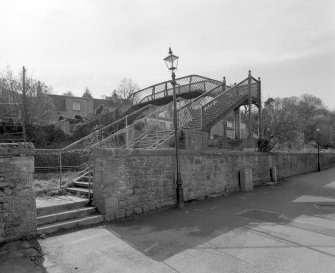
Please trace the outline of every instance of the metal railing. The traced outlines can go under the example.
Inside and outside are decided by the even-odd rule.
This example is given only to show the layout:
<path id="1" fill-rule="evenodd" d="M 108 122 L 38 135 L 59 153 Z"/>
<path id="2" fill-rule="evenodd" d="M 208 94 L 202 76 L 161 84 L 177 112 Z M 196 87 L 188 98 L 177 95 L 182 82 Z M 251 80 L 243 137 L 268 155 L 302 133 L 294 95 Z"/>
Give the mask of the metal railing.
<path id="1" fill-rule="evenodd" d="M 91 128 L 102 123 L 107 124 L 108 122 L 112 122 L 116 118 L 121 115 L 120 110 L 126 104 L 130 102 L 134 105 L 152 101 L 167 96 L 172 96 L 173 90 L 172 86 L 171 81 L 166 81 L 140 90 L 133 93 L 128 99 L 123 101 L 117 108 L 111 111 L 106 112 L 91 118 L 84 123 L 83 126 Z M 195 91 L 205 92 L 222 83 L 221 82 L 213 79 L 196 75 L 189 75 L 176 79 L 177 85 L 176 91 L 177 95 L 184 93 Z"/>
<path id="2" fill-rule="evenodd" d="M 137 120 L 130 125 L 119 131 L 111 135 L 100 142 L 92 146 L 94 147 L 111 148 L 132 148 L 130 149 L 142 148 L 137 146 L 138 140 L 146 136 L 151 132 L 158 131 L 166 131 L 173 130 L 173 102 L 168 104 L 157 109 L 153 112 L 140 119 Z M 185 101 L 179 98 L 177 101 L 177 108 L 181 108 Z"/>
<path id="3" fill-rule="evenodd" d="M 69 145 L 62 150 L 66 151 L 70 151 L 69 150 L 89 148 L 93 145 L 97 143 L 112 134 L 126 127 L 130 124 L 143 113 L 149 113 L 159 107 L 149 104 L 144 107 L 109 124 L 103 127 L 81 139 Z"/>
<path id="4" fill-rule="evenodd" d="M 216 118 L 215 115 L 221 115 L 241 100 L 241 97 L 248 96 L 249 92 L 248 82 L 248 78 L 231 87 L 227 86 L 223 83 L 204 93 L 182 107 L 178 111 L 178 128 L 183 128 L 187 126 L 201 130 L 208 126 L 209 123 Z M 260 100 L 259 82 L 251 76 L 251 97 L 256 100 Z"/>
<path id="5" fill-rule="evenodd" d="M 259 87 L 258 81 L 251 78 L 249 87 L 249 79 L 247 78 L 238 84 L 223 92 L 203 105 L 201 109 L 201 130 L 207 129 L 220 118 L 226 113 L 230 111 L 244 103 L 248 99 L 250 94 L 251 102 L 256 101 L 258 102 L 260 99 L 258 95 Z"/>
<path id="6" fill-rule="evenodd" d="M 157 106 L 148 105 L 112 123 L 73 143 L 62 149 L 36 149 L 35 160 L 35 172 L 40 173 L 53 173 L 55 177 L 59 177 L 59 183 L 60 187 L 64 186 L 74 178 L 78 176 L 83 172 L 87 172 L 90 170 L 89 161 L 92 146 L 105 138 L 119 130 L 122 130 L 143 114 L 148 114 L 158 108 Z"/>
<path id="7" fill-rule="evenodd" d="M 59 172 L 60 184 L 64 183 L 63 174 L 71 171 L 75 175 L 87 169 L 91 150 L 92 147 L 109 147 L 140 148 L 148 137 L 156 144 L 163 138 L 170 134 L 168 130 L 173 130 L 173 102 L 161 107 L 154 106 L 150 104 L 103 127 L 81 139 L 61 149 L 37 149 L 35 157 L 35 170 L 38 172 Z M 191 75 L 177 79 L 177 88 L 176 92 L 179 94 L 184 92 L 197 91 L 205 92 L 221 83 L 221 82 L 195 75 Z M 170 80 L 139 91 L 134 93 L 135 103 L 141 98 L 146 100 L 145 95 L 151 90 L 152 99 L 168 95 L 172 95 L 173 89 Z M 177 105 L 178 109 L 182 108 L 188 101 L 179 98 Z M 166 134 L 152 133 L 165 130 Z M 140 116 L 145 113 L 144 117 Z M 148 147 L 152 147 L 151 143 Z"/>
<path id="8" fill-rule="evenodd" d="M 176 86 L 177 84 L 176 93 L 177 95 L 188 92 L 197 91 L 206 92 L 212 89 L 216 86 L 222 83 L 222 82 L 216 80 L 201 76 L 197 75 L 190 75 L 183 77 L 176 79 Z M 146 102 L 167 96 L 172 96 L 173 91 L 173 87 L 170 80 L 157 84 L 151 86 L 133 93 L 129 99 L 133 102 L 134 105 Z"/>

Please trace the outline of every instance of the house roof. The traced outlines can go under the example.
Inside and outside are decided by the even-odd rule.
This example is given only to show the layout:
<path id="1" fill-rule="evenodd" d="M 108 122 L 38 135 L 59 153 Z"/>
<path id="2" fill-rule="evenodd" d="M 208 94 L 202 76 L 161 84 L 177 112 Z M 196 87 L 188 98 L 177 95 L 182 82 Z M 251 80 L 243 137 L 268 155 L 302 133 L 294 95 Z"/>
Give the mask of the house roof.
<path id="1" fill-rule="evenodd" d="M 113 108 L 117 107 L 118 104 L 113 101 L 113 100 L 97 99 L 93 99 L 93 108 L 96 109 L 100 104 L 104 105 L 104 107 Z"/>

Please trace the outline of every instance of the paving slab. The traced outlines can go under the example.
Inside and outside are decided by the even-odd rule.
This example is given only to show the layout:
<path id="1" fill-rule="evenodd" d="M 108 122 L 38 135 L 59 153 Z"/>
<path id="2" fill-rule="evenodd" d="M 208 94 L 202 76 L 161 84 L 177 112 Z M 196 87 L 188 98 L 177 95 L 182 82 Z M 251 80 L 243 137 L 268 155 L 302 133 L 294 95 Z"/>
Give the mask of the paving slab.
<path id="1" fill-rule="evenodd" d="M 44 240 L 40 240 L 41 246 L 47 257 L 47 261 L 44 265 L 48 272 L 75 272 L 88 273 L 97 272 L 101 273 L 120 272 L 170 272 L 176 272 L 167 265 L 153 260 L 134 248 L 126 242 L 122 240 L 116 235 L 108 231 L 102 227 L 98 227 L 85 230 L 77 231 L 72 233 L 54 237 Z"/>

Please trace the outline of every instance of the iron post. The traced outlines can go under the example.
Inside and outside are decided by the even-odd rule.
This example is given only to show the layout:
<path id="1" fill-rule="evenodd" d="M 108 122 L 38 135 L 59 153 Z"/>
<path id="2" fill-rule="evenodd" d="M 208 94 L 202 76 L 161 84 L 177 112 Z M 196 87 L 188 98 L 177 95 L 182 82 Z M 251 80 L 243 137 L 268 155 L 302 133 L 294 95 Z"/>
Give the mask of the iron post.
<path id="1" fill-rule="evenodd" d="M 176 167 L 176 172 L 174 175 L 174 181 L 176 184 L 176 191 L 177 205 L 180 209 L 184 207 L 184 201 L 182 181 L 180 172 L 179 159 L 179 148 L 178 131 L 177 114 L 176 91 L 176 78 L 174 70 L 177 69 L 179 57 L 173 54 L 173 53 L 170 47 L 169 49 L 169 54 L 164 60 L 167 66 L 167 67 L 172 73 L 171 72 L 172 79 L 171 83 L 173 87 L 173 103 L 174 107 L 173 114 L 173 120 L 175 140 L 175 145 Z"/>
<path id="2" fill-rule="evenodd" d="M 179 159 L 179 143 L 178 134 L 177 113 L 176 92 L 175 88 L 176 84 L 175 76 L 175 72 L 173 71 L 172 70 L 172 75 L 173 95 L 174 115 L 174 125 L 175 145 L 176 166 L 175 182 L 176 184 L 177 201 L 177 205 L 179 208 L 183 208 L 184 206 L 183 186 L 180 172 Z"/>
<path id="3" fill-rule="evenodd" d="M 318 160 L 317 165 L 317 171 L 320 172 L 320 152 L 319 137 L 319 131 L 320 131 L 318 127 L 317 130 L 317 162 Z"/>

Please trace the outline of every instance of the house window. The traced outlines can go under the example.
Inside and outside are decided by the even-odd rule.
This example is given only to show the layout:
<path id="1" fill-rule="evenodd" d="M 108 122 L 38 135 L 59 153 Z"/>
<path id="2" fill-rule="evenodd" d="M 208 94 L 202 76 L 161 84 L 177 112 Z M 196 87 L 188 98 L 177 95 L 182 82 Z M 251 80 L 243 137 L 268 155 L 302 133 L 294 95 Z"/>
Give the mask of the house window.
<path id="1" fill-rule="evenodd" d="M 73 102 L 73 111 L 80 111 L 80 102 Z"/>

